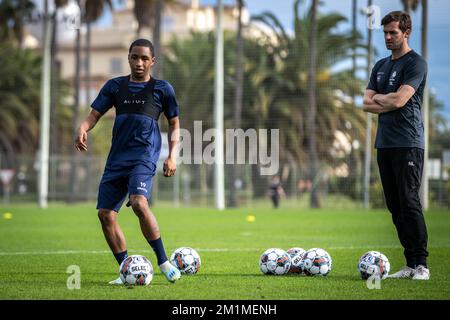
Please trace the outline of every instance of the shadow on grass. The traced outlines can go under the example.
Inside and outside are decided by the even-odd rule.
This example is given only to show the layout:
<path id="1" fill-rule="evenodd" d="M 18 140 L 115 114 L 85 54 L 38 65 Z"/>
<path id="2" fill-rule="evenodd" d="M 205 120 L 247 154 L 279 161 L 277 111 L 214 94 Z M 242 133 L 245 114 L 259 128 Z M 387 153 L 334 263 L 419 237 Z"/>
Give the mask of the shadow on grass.
<path id="1" fill-rule="evenodd" d="M 358 283 L 363 281 L 358 276 L 338 275 L 333 275 L 331 274 L 327 276 L 309 276 L 302 274 L 290 274 L 280 275 L 266 274 L 258 273 L 260 274 L 250 273 L 201 273 L 203 274 L 187 275 L 183 275 L 182 278 L 197 278 L 201 279 L 218 278 L 236 277 L 237 278 L 253 278 L 261 280 L 262 279 L 282 279 L 287 278 L 292 279 L 296 278 L 300 279 L 304 279 L 307 281 L 323 280 L 324 281 L 350 281 L 353 283 Z"/>

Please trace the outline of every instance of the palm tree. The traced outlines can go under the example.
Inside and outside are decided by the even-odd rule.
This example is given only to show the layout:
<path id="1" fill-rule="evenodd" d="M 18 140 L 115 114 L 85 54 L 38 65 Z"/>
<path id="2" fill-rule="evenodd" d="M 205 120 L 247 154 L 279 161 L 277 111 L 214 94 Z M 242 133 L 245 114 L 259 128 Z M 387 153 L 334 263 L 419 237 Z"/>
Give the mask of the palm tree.
<path id="1" fill-rule="evenodd" d="M 141 32 L 143 28 L 147 27 L 152 28 L 154 24 L 155 16 L 154 5 L 155 7 L 155 0 L 135 0 L 134 3 L 134 10 L 133 8 L 134 15 L 138 24 L 136 31 L 136 36 L 137 38 L 141 37 Z"/>
<path id="2" fill-rule="evenodd" d="M 357 0 L 352 0 L 352 33 L 354 37 L 356 37 L 357 27 Z M 352 67 L 353 75 L 356 76 L 356 47 L 353 47 L 352 63 Z"/>
<path id="3" fill-rule="evenodd" d="M 0 112 L 0 153 L 5 154 L 9 165 L 11 166 L 15 165 L 15 157 L 21 154 L 34 155 L 38 149 L 39 124 L 41 68 L 41 57 L 32 50 L 28 49 L 20 49 L 8 42 L 5 42 L 0 45 L 0 93 L 2 100 Z M 66 124 L 70 116 L 65 112 L 69 109 L 65 107 L 62 97 L 67 91 L 67 86 L 58 78 L 58 86 L 62 91 L 61 98 L 59 102 L 63 107 L 58 110 L 58 114 L 57 121 Z M 66 130 L 61 130 L 54 134 L 61 135 L 61 140 L 68 141 L 72 141 L 72 135 L 69 125 Z"/>
<path id="4" fill-rule="evenodd" d="M 428 166 L 430 133 L 430 97 L 428 89 L 426 85 L 424 92 L 423 105 L 424 127 L 425 145 L 424 166 L 425 170 L 422 176 L 422 189 L 421 196 L 424 209 L 428 209 L 428 174 L 427 170 Z M 428 41 L 427 37 L 428 29 L 428 0 L 421 0 L 422 8 L 422 18 L 421 41 L 421 54 L 424 59 L 428 62 L 428 47 L 427 43 Z"/>
<path id="5" fill-rule="evenodd" d="M 290 129 L 296 127 L 292 117 L 292 109 L 290 105 L 281 100 L 277 100 L 280 90 L 279 84 L 283 82 L 282 77 L 275 71 L 281 66 L 277 60 L 277 56 L 269 45 L 259 44 L 257 40 L 246 39 L 244 43 L 244 82 L 243 86 L 246 93 L 243 100 L 242 119 L 241 127 L 245 130 L 250 128 L 261 129 L 283 129 L 279 131 L 279 150 L 284 150 L 280 155 L 282 162 L 291 155 L 292 146 L 295 142 L 297 137 Z M 267 187 L 267 177 L 260 175 L 260 164 L 251 165 L 252 190 L 254 198 L 262 197 L 266 195 Z"/>
<path id="6" fill-rule="evenodd" d="M 75 50 L 75 58 L 74 99 L 73 112 L 72 127 L 74 133 L 78 126 L 80 107 L 80 103 L 81 59 L 81 33 L 79 27 L 76 31 Z M 112 8 L 112 4 L 110 0 L 92 0 L 86 1 L 82 7 L 80 0 L 76 0 L 82 14 L 83 19 L 88 25 L 86 52 L 86 59 L 90 57 L 90 24 L 98 19 L 102 14 L 104 10 L 104 5 L 107 4 Z M 75 148 L 72 148 L 72 153 L 70 183 L 72 189 L 67 200 L 69 202 L 74 202 L 77 194 L 78 188 L 77 178 L 78 170 L 79 155 Z M 89 61 L 86 60 L 87 73 L 89 79 Z M 89 80 L 88 81 L 86 90 L 89 92 L 90 87 Z"/>
<path id="7" fill-rule="evenodd" d="M 30 0 L 2 0 L 0 3 L 0 40 L 6 40 L 8 39 L 13 40 L 17 43 L 19 47 L 23 47 L 24 34 L 24 30 L 25 18 L 29 16 L 32 12 L 36 5 Z"/>
<path id="8" fill-rule="evenodd" d="M 164 57 L 165 61 L 166 78 L 176 89 L 179 103 L 182 107 L 181 126 L 193 133 L 193 121 L 202 120 L 203 130 L 214 127 L 211 107 L 213 103 L 213 89 L 210 85 L 214 76 L 214 33 L 203 33 L 193 32 L 190 38 L 180 40 L 175 37 L 169 43 Z M 269 53 L 267 46 L 262 46 L 255 40 L 243 39 L 242 57 L 243 85 L 246 93 L 242 100 L 241 122 L 237 124 L 244 130 L 251 128 L 269 128 L 266 126 L 273 122 L 270 118 L 270 109 L 273 105 L 275 93 L 273 65 L 274 55 Z M 225 105 L 232 105 L 236 98 L 235 94 L 237 89 L 236 74 L 237 70 L 231 67 L 225 69 Z M 224 33 L 224 46 L 228 49 L 224 53 L 225 65 L 232 66 L 236 64 L 237 41 L 236 36 L 230 33 Z M 255 195 L 265 195 L 265 181 L 259 177 L 259 172 L 255 165 L 254 188 Z M 224 116 L 226 127 L 235 127 L 235 110 L 226 107 Z M 206 176 L 201 175 L 202 179 L 193 180 L 203 191 L 207 190 Z M 284 111 L 284 119 L 288 119 L 290 115 L 289 111 Z M 273 108 L 279 112 L 285 108 Z M 195 170 L 200 170 L 200 166 L 194 166 Z M 183 112 L 185 106 L 189 110 Z"/>
<path id="9" fill-rule="evenodd" d="M 362 127 L 360 123 L 363 119 L 359 113 L 354 110 L 354 102 L 345 98 L 359 93 L 362 82 L 353 76 L 351 70 L 333 72 L 329 71 L 336 63 L 352 58 L 354 46 L 361 47 L 359 34 L 345 33 L 339 33 L 334 30 L 338 25 L 346 21 L 345 17 L 338 14 L 330 14 L 317 16 L 317 29 L 316 66 L 315 70 L 316 80 L 316 91 L 317 115 L 315 119 L 317 142 L 317 153 L 321 155 L 320 159 L 324 162 L 332 163 L 336 161 L 329 153 L 330 148 L 334 140 L 334 134 L 336 130 L 348 131 L 345 125 L 347 121 L 351 121 L 353 130 L 352 136 L 357 135 L 356 139 L 364 136 L 364 132 L 360 131 Z M 290 127 L 293 139 L 286 146 L 300 164 L 308 163 L 310 156 L 306 151 L 310 145 L 311 125 L 306 119 L 314 120 L 314 114 L 310 115 L 310 106 L 304 101 L 308 101 L 309 88 L 315 85 L 308 81 L 311 70 L 311 64 L 305 57 L 312 57 L 310 53 L 312 22 L 312 7 L 304 18 L 300 17 L 298 8 L 300 0 L 294 2 L 294 32 L 293 36 L 288 36 L 282 25 L 274 15 L 268 12 L 253 18 L 267 24 L 275 33 L 278 44 L 273 46 L 273 50 L 278 56 L 280 64 L 277 68 L 280 79 L 276 102 L 277 106 L 286 105 L 289 111 L 290 117 L 296 121 Z M 302 167 L 304 171 L 310 173 L 310 168 Z"/>
<path id="10" fill-rule="evenodd" d="M 90 93 L 90 64 L 91 42 L 91 28 L 92 24 L 96 21 L 103 15 L 106 4 L 113 11 L 113 5 L 111 0 L 90 0 L 85 2 L 84 17 L 84 21 L 86 25 L 86 33 L 85 56 L 85 77 L 86 98 L 86 102 L 89 104 L 91 100 Z"/>
<path id="11" fill-rule="evenodd" d="M 162 77 L 162 59 L 163 55 L 161 53 L 161 23 L 162 15 L 164 8 L 164 0 L 156 0 L 155 5 L 155 17 L 153 29 L 153 41 L 155 53 L 156 53 L 159 60 L 159 62 L 155 64 L 153 72 L 154 72 L 155 77 L 160 78 Z"/>
<path id="12" fill-rule="evenodd" d="M 74 98 L 73 109 L 72 126 L 74 134 L 78 124 L 80 109 L 80 105 L 79 101 L 80 95 L 80 82 L 81 60 L 81 33 L 80 28 L 76 28 L 75 47 L 75 66 L 74 89 Z M 71 191 L 68 196 L 67 202 L 74 202 L 78 191 L 77 174 L 78 176 L 78 161 L 79 157 L 78 153 L 75 148 L 72 148 L 71 166 L 70 181 Z M 80 0 L 76 0 L 77 4 L 80 9 L 81 15 L 83 16 L 82 8 Z"/>
<path id="13" fill-rule="evenodd" d="M 67 0 L 54 0 L 55 10 L 51 17 L 52 22 L 51 41 L 51 53 L 50 57 L 51 61 L 51 84 L 50 111 L 51 109 L 50 118 L 51 118 L 50 125 L 50 141 L 50 153 L 57 153 L 58 149 L 62 144 L 58 143 L 60 137 L 57 133 L 59 124 L 57 120 L 59 111 L 57 108 L 59 97 L 60 88 L 58 87 L 59 81 L 58 82 L 59 72 L 59 64 L 57 60 L 58 50 L 58 43 L 57 39 L 58 35 L 58 28 L 57 13 L 59 9 L 67 5 L 69 1 Z"/>
<path id="14" fill-rule="evenodd" d="M 316 98 L 316 54 L 317 50 L 316 46 L 317 36 L 317 8 L 318 2 L 317 0 L 313 0 L 310 8 L 311 28 L 309 34 L 309 58 L 308 81 L 308 90 L 309 110 L 307 123 L 308 141 L 310 176 L 310 181 L 315 181 L 317 174 L 317 165 L 318 159 L 316 141 L 316 115 L 317 111 Z M 310 199 L 312 208 L 316 208 L 320 207 L 318 192 L 317 188 L 313 186 Z"/>
<path id="15" fill-rule="evenodd" d="M 192 133 L 194 132 L 194 121 L 202 120 L 203 130 L 213 127 L 212 107 L 213 103 L 213 88 L 210 84 L 214 81 L 214 34 L 194 32 L 190 38 L 181 40 L 176 37 L 172 38 L 168 44 L 164 57 L 165 79 L 171 83 L 176 90 L 177 99 L 181 107 L 180 126 Z M 193 180 L 194 187 L 205 193 L 208 191 L 207 177 L 199 164 L 192 167 L 196 172 L 195 176 L 201 177 Z M 161 128 L 163 129 L 166 123 L 162 121 Z M 195 156 L 193 151 L 190 156 Z"/>
<path id="16" fill-rule="evenodd" d="M 420 0 L 401 0 L 402 3 L 404 7 L 404 9 L 409 15 L 411 12 L 412 11 L 416 11 L 416 10 L 418 7 Z"/>
<path id="17" fill-rule="evenodd" d="M 253 18 L 264 22 L 276 31 L 277 44 L 270 43 L 268 34 L 267 41 L 243 39 L 243 78 L 245 93 L 242 104 L 241 125 L 242 129 L 255 128 L 280 128 L 280 161 L 290 163 L 294 169 L 297 162 L 304 172 L 308 172 L 308 145 L 307 116 L 309 112 L 308 98 L 308 60 L 309 44 L 308 37 L 311 24 L 310 14 L 301 19 L 296 6 L 295 32 L 294 36 L 288 36 L 274 14 L 268 13 Z M 318 145 L 317 149 L 321 162 L 336 166 L 349 159 L 337 158 L 330 154 L 336 131 L 341 131 L 355 140 L 361 141 L 365 135 L 364 130 L 364 114 L 355 110 L 354 102 L 350 97 L 361 90 L 363 83 L 352 75 L 352 70 L 330 71 L 333 65 L 341 61 L 351 59 L 355 41 L 359 46 L 359 34 L 356 38 L 350 33 L 337 33 L 335 27 L 346 20 L 342 15 L 330 14 L 317 17 L 317 66 L 316 70 L 317 114 L 316 120 Z M 189 108 L 189 112 L 182 112 L 182 127 L 192 132 L 192 124 L 194 120 L 203 119 L 203 127 L 212 127 L 212 90 L 208 84 L 212 81 L 214 63 L 213 58 L 213 34 L 193 33 L 190 39 L 180 40 L 175 38 L 169 43 L 165 57 L 167 71 L 167 79 L 175 86 L 180 104 Z M 225 105 L 233 104 L 233 93 L 236 93 L 236 69 L 231 67 L 225 69 Z M 237 60 L 236 56 L 237 38 L 229 33 L 225 35 L 225 65 L 234 66 Z M 258 166 L 254 166 L 253 184 L 255 196 L 264 196 L 266 189 L 266 177 L 259 177 Z M 225 111 L 226 127 L 235 127 L 234 110 L 228 107 Z M 353 153 L 355 157 L 359 157 L 360 153 Z M 296 0 L 297 7 L 301 0 Z"/>
<path id="18" fill-rule="evenodd" d="M 162 16 L 164 9 L 164 4 L 169 4 L 174 2 L 177 0 L 135 0 L 135 4 L 133 12 L 136 19 L 138 23 L 138 27 L 136 31 L 136 36 L 141 38 L 141 32 L 143 28 L 147 27 L 152 30 L 152 42 L 154 46 L 155 54 L 156 57 L 159 57 L 160 61 L 155 66 L 153 70 L 155 77 L 162 77 L 162 59 L 163 55 L 161 53 L 161 22 Z"/>
<path id="19" fill-rule="evenodd" d="M 243 48 L 242 25 L 242 11 L 244 4 L 244 0 L 237 0 L 238 14 L 237 18 L 236 49 L 236 59 L 235 66 L 236 80 L 234 110 L 234 128 L 241 128 L 242 107 L 243 89 Z M 232 178 L 230 181 L 230 192 L 229 207 L 237 207 L 236 189 L 235 182 L 238 177 L 238 167 L 234 164 L 232 171 Z"/>
<path id="20" fill-rule="evenodd" d="M 8 165 L 14 165 L 15 154 L 26 153 L 32 154 L 37 150 L 39 125 L 38 117 L 39 111 L 40 81 L 40 58 L 30 50 L 26 50 L 15 48 L 9 43 L 4 43 L 0 45 L 0 94 L 2 97 L 2 102 L 0 110 L 0 121 L 2 124 L 0 127 L 0 151 L 6 155 Z"/>

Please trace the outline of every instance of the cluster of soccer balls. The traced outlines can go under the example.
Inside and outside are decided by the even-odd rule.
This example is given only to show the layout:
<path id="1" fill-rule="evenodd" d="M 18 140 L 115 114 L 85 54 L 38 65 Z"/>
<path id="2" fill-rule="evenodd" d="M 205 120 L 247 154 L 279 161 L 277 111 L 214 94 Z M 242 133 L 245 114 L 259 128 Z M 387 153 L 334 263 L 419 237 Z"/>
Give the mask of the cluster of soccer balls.
<path id="1" fill-rule="evenodd" d="M 295 247 L 285 251 L 278 248 L 271 248 L 267 250 L 261 255 L 259 263 L 261 272 L 265 274 L 282 275 L 289 273 L 300 274 L 304 274 L 310 276 L 326 276 L 330 273 L 332 266 L 332 259 L 328 252 L 320 248 L 314 248 L 307 250 Z M 119 272 L 122 282 L 128 285 L 149 285 L 153 278 L 153 267 L 150 261 L 145 257 L 141 255 L 133 255 L 126 258 L 120 265 Z M 389 261 L 385 255 L 377 251 L 368 251 L 361 256 L 358 261 L 357 269 L 362 279 L 366 280 L 372 278 L 384 279 L 388 276 L 390 269 L 390 265 Z M 180 247 L 172 253 L 169 260 L 172 265 L 179 269 L 181 273 L 188 275 L 192 275 L 197 273 L 201 266 L 201 258 L 195 249 L 188 247 Z"/>
<path id="2" fill-rule="evenodd" d="M 262 273 L 267 274 L 281 275 L 289 273 L 304 274 L 311 276 L 317 275 L 326 276 L 331 271 L 332 261 L 331 256 L 324 249 L 318 248 L 314 248 L 307 250 L 295 247 L 285 251 L 278 248 L 270 248 L 263 253 L 260 258 L 260 269 Z"/>
<path id="3" fill-rule="evenodd" d="M 259 264 L 261 272 L 265 274 L 282 275 L 290 273 L 299 274 L 304 274 L 310 276 L 326 276 L 330 273 L 332 266 L 332 259 L 328 252 L 320 248 L 313 248 L 306 251 L 302 248 L 294 247 L 285 251 L 278 248 L 271 248 L 265 251 L 260 257 Z M 372 277 L 382 279 L 387 277 L 390 270 L 390 263 L 385 255 L 377 251 L 369 251 L 362 255 L 358 261 L 357 269 L 362 279 L 366 280 Z"/>
<path id="4" fill-rule="evenodd" d="M 130 285 L 146 286 L 150 284 L 153 278 L 153 267 L 150 261 L 145 256 L 139 255 L 133 255 L 127 257 L 121 264 L 119 270 L 119 275 L 123 283 Z M 172 265 L 179 269 L 181 273 L 189 275 L 196 274 L 199 270 L 201 266 L 201 258 L 195 249 L 188 247 L 180 247 L 172 253 L 169 260 Z"/>

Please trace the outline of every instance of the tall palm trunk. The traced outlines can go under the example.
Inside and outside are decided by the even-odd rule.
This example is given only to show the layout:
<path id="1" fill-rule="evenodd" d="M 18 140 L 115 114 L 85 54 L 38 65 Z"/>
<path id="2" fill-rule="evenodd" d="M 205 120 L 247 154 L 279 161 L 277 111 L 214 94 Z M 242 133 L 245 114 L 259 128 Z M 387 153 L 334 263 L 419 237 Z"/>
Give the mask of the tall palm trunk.
<path id="1" fill-rule="evenodd" d="M 85 1 L 83 6 L 84 12 L 84 17 L 83 22 L 86 23 L 85 48 L 85 52 L 84 79 L 84 83 L 86 90 L 85 95 L 86 103 L 89 105 L 91 101 L 90 89 L 91 87 L 91 75 L 90 71 L 91 45 L 92 23 L 98 20 L 102 15 L 104 11 L 105 4 L 107 4 L 112 11 L 113 9 L 113 5 L 111 0 L 98 0 L 96 1 Z"/>
<path id="2" fill-rule="evenodd" d="M 308 143 L 310 174 L 310 178 L 313 183 L 313 187 L 311 192 L 310 205 L 313 208 L 319 208 L 320 204 L 317 184 L 315 183 L 318 172 L 318 158 L 316 140 L 316 115 L 317 111 L 316 98 L 316 63 L 317 29 L 317 10 L 318 0 L 313 0 L 311 6 L 311 27 L 309 35 L 309 59 L 308 82 L 308 89 L 309 111 L 307 124 L 309 137 Z"/>
<path id="3" fill-rule="evenodd" d="M 85 85 L 85 91 L 86 104 L 89 105 L 91 101 L 90 91 L 91 85 L 90 59 L 91 55 L 90 56 L 91 50 L 91 38 L 92 22 L 88 21 L 86 23 L 86 31 L 85 52 L 85 67 L 84 65 L 85 71 L 84 77 L 85 79 L 84 83 Z"/>
<path id="4" fill-rule="evenodd" d="M 404 11 L 406 11 L 409 15 L 411 12 L 412 11 L 416 11 L 417 8 L 420 0 L 401 0 L 402 3 L 404 7 Z"/>
<path id="5" fill-rule="evenodd" d="M 426 86 L 424 91 L 422 113 L 423 113 L 425 145 L 424 160 L 423 172 L 422 177 L 421 200 L 423 208 L 427 210 L 429 206 L 428 195 L 429 190 L 428 179 L 428 174 L 427 170 L 428 166 L 429 146 L 429 92 L 427 86 Z M 427 43 L 428 21 L 428 0 L 421 0 L 422 8 L 422 15 L 421 44 L 421 54 L 424 60 L 428 61 L 428 47 Z"/>
<path id="6" fill-rule="evenodd" d="M 19 0 L 18 3 L 18 12 L 20 12 L 15 14 L 17 14 L 19 18 L 15 20 L 15 22 L 13 28 L 15 35 L 16 38 L 18 42 L 19 47 L 21 48 L 23 47 L 24 37 L 24 20 L 20 13 L 25 12 L 28 1 L 26 0 Z"/>
<path id="7" fill-rule="evenodd" d="M 51 75 L 51 86 L 50 111 L 50 154 L 54 154 L 58 153 L 58 145 L 59 147 L 57 130 L 58 129 L 57 114 L 57 105 L 59 88 L 57 87 L 58 83 L 57 79 L 59 79 L 59 71 L 57 61 L 57 24 L 57 11 L 51 17 L 53 21 L 52 25 L 51 44 Z"/>
<path id="8" fill-rule="evenodd" d="M 155 65 L 153 69 L 154 76 L 157 78 L 162 78 L 162 63 L 161 42 L 161 21 L 163 13 L 164 7 L 164 0 L 157 0 L 154 4 L 155 12 L 154 11 L 155 16 L 153 30 L 153 42 L 156 58 L 157 56 L 158 61 Z"/>
<path id="9" fill-rule="evenodd" d="M 370 206 L 370 187 L 372 155 L 372 114 L 368 112 L 367 115 L 366 133 L 365 148 L 364 171 L 364 198 L 363 200 L 364 206 L 367 210 Z M 372 28 L 368 28 L 367 43 L 367 74 L 367 78 L 369 78 L 371 73 L 372 63 L 373 48 L 372 39 Z M 367 7 L 372 7 L 372 0 L 368 0 Z M 368 16 L 369 20 L 372 18 Z"/>
<path id="10" fill-rule="evenodd" d="M 411 6 L 409 1 L 405 1 L 404 8 L 405 12 L 406 11 L 409 15 L 411 11 Z"/>
<path id="11" fill-rule="evenodd" d="M 75 52 L 75 72 L 74 85 L 75 90 L 74 92 L 73 117 L 72 121 L 73 129 L 74 134 L 77 129 L 79 116 L 79 106 L 80 84 L 80 76 L 81 44 L 81 35 L 80 28 L 76 29 Z M 78 154 L 75 148 L 72 148 L 71 170 L 70 181 L 71 191 L 67 201 L 74 202 L 76 199 L 76 194 L 78 191 L 77 179 L 78 163 Z M 77 3 L 80 8 L 80 2 L 81 1 L 77 0 Z"/>
<path id="12" fill-rule="evenodd" d="M 50 154 L 57 154 L 61 151 L 60 144 L 61 146 L 58 132 L 59 127 L 58 120 L 58 109 L 59 94 L 60 64 L 57 59 L 59 47 L 58 44 L 58 27 L 59 29 L 57 14 L 59 9 L 66 6 L 70 0 L 54 0 L 55 10 L 52 16 L 52 20 L 51 51 L 51 84 L 50 115 Z"/>
<path id="13" fill-rule="evenodd" d="M 355 37 L 356 37 L 357 27 L 357 0 L 352 0 L 352 36 Z M 357 46 L 353 45 L 352 52 L 352 73 L 355 78 L 356 75 L 356 47 Z"/>
<path id="14" fill-rule="evenodd" d="M 234 107 L 234 116 L 233 120 L 234 124 L 234 128 L 241 128 L 242 107 L 243 91 L 243 49 L 242 26 L 242 16 L 243 0 L 237 0 L 238 12 L 238 18 L 237 30 L 236 43 L 237 41 L 236 50 L 236 56 L 235 65 L 236 79 L 235 86 L 236 84 Z M 236 163 L 232 166 L 232 178 L 230 182 L 230 190 L 229 207 L 236 207 L 238 204 L 237 199 L 235 182 L 239 176 L 238 167 Z M 234 154 L 236 155 L 236 151 L 238 146 L 235 145 L 235 150 Z"/>

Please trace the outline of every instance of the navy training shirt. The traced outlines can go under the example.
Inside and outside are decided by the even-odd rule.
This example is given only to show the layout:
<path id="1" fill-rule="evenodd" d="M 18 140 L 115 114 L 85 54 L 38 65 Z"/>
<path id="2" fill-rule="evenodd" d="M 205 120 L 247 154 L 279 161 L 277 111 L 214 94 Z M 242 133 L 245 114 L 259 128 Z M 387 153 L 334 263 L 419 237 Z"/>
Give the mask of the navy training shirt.
<path id="1" fill-rule="evenodd" d="M 411 50 L 400 58 L 392 60 L 391 56 L 385 58 L 378 61 L 372 70 L 370 80 L 367 88 L 375 91 L 381 94 L 386 94 L 396 92 L 401 85 L 409 85 L 415 89 L 415 93 L 408 101 L 405 106 L 393 111 L 379 114 L 379 119 L 377 133 L 375 143 L 375 148 L 415 147 L 424 149 L 424 129 L 421 111 L 421 107 L 427 74 L 427 64 L 425 60 L 413 50 Z"/>
<path id="2" fill-rule="evenodd" d="M 116 116 L 113 128 L 111 148 L 106 162 L 105 171 L 114 177 L 114 173 L 120 174 L 124 169 L 128 169 L 140 164 L 145 165 L 150 163 L 156 165 L 159 158 L 161 146 L 161 138 L 158 121 L 144 114 L 132 113 L 123 113 Z M 155 79 L 155 82 L 152 97 L 154 103 L 166 117 L 168 119 L 178 116 L 179 110 L 174 91 L 172 87 L 167 81 Z M 124 76 L 108 80 L 101 90 L 91 106 L 102 115 L 114 106 L 121 84 L 129 76 Z M 128 90 L 130 94 L 142 92 L 144 88 L 148 89 L 147 82 L 140 83 L 128 81 Z"/>

